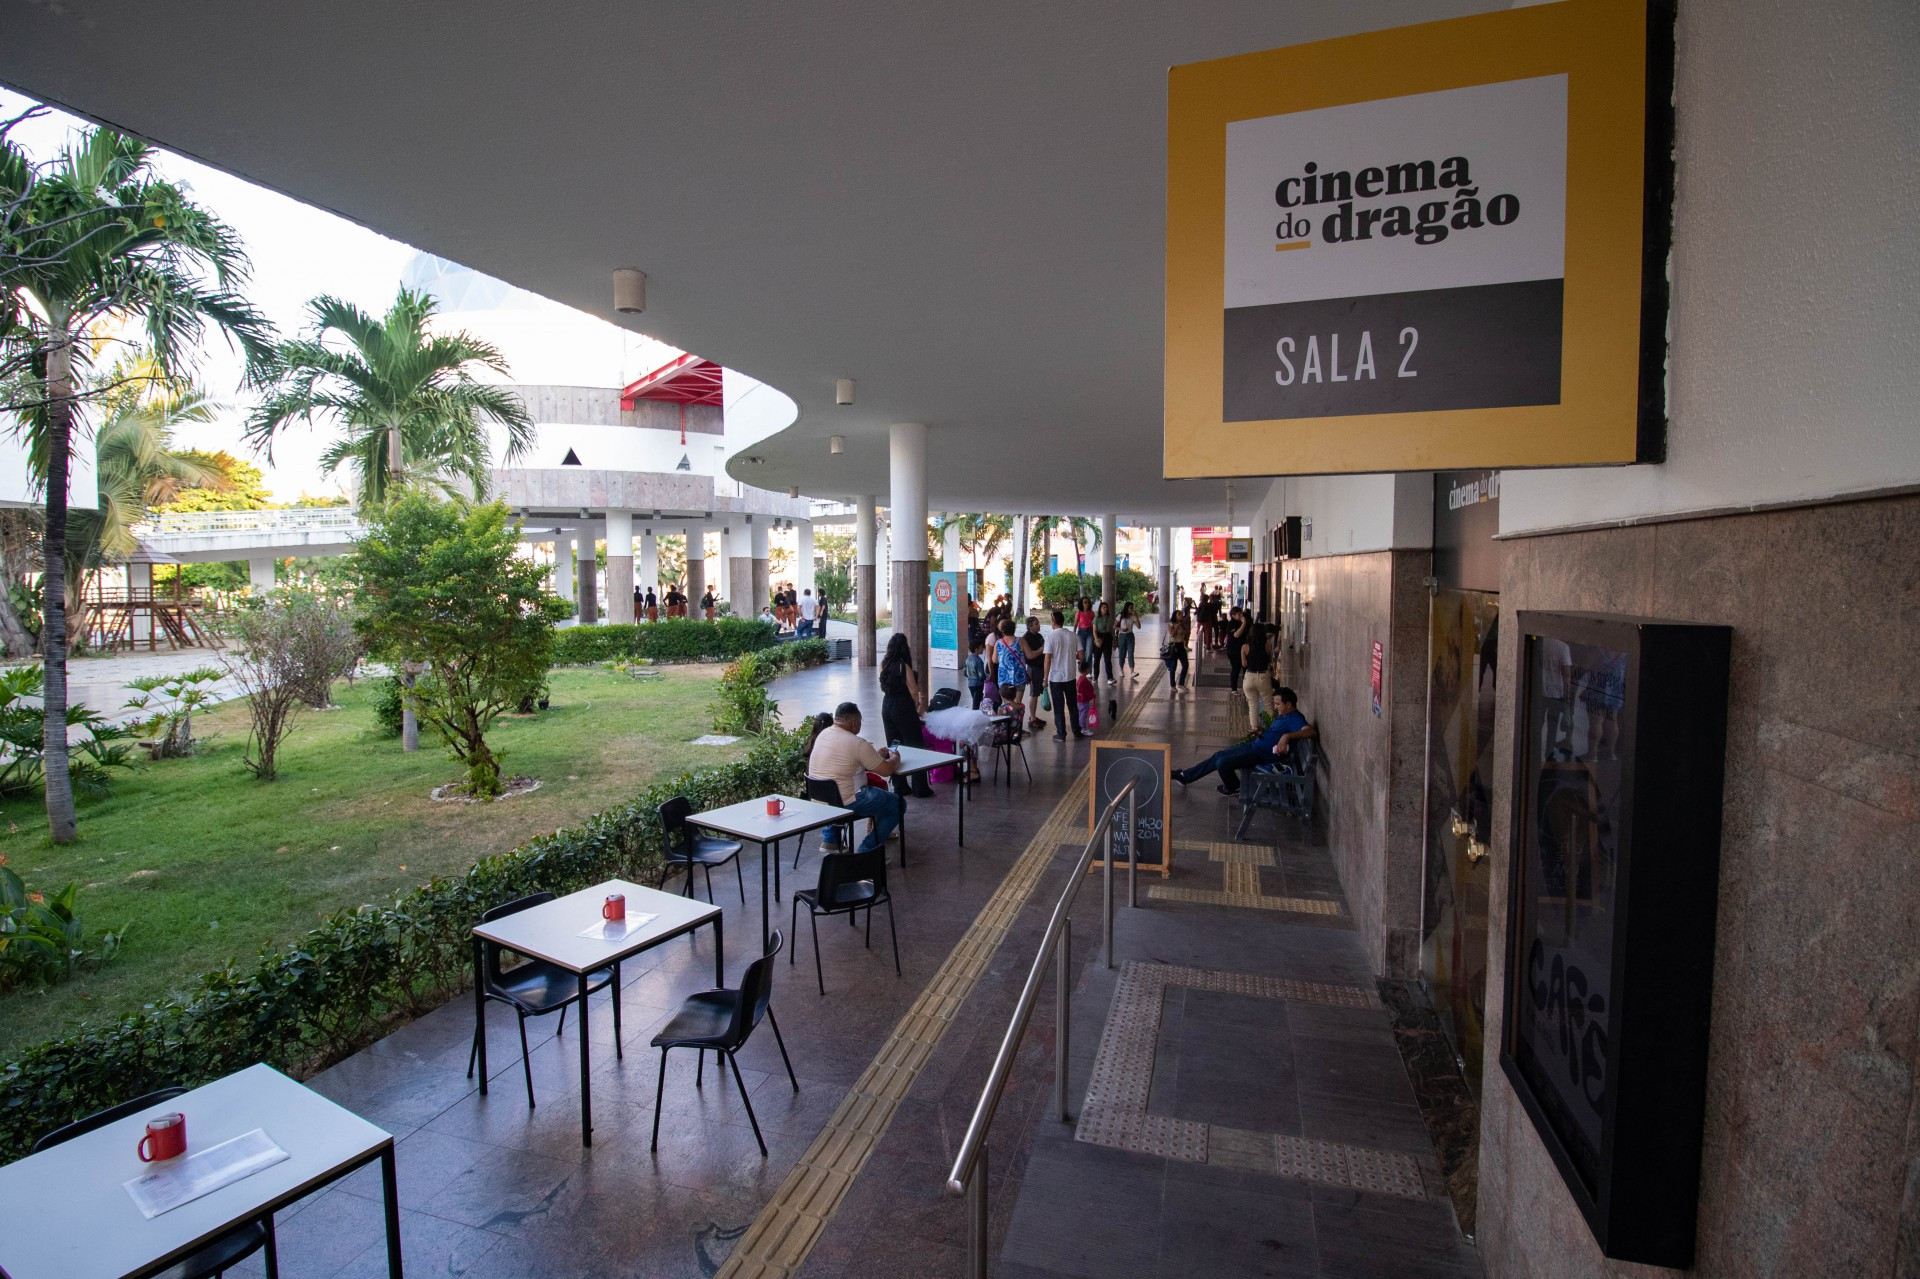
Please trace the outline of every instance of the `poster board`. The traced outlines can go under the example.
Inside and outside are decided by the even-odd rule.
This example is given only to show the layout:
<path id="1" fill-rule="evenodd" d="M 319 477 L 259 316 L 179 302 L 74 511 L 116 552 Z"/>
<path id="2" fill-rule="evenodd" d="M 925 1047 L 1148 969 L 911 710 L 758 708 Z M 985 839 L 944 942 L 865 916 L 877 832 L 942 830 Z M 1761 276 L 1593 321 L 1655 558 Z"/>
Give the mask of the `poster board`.
<path id="1" fill-rule="evenodd" d="M 1171 874 L 1172 833 L 1168 799 L 1172 769 L 1170 744 L 1095 740 L 1092 744 L 1092 778 L 1088 830 L 1090 835 L 1103 809 L 1131 781 L 1140 781 L 1136 808 L 1141 842 L 1136 854 L 1138 870 L 1159 872 L 1163 879 Z M 1134 836 L 1127 828 L 1125 806 L 1117 812 L 1112 826 L 1116 867 L 1125 866 L 1126 842 Z M 1106 864 L 1098 857 L 1090 864 L 1097 868 Z"/>
<path id="2" fill-rule="evenodd" d="M 1666 336 L 1672 199 L 1673 0 L 1565 0 L 1174 67 L 1169 76 L 1164 475 L 1168 478 L 1609 464 L 1659 460 L 1664 449 Z"/>
<path id="3" fill-rule="evenodd" d="M 938 571 L 930 574 L 929 633 L 929 665 L 932 670 L 960 670 L 964 661 L 965 629 L 960 612 L 964 605 L 964 574 L 957 571 Z"/>

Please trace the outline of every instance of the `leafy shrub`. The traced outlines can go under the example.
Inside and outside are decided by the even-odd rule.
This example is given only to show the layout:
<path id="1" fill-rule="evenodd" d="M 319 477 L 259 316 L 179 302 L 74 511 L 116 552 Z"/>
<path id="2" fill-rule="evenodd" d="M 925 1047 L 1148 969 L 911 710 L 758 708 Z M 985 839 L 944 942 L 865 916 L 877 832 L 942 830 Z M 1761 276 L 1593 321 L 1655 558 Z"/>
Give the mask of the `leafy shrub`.
<path id="1" fill-rule="evenodd" d="M 36 664 L 0 669 L 0 796 L 37 791 L 43 783 L 42 749 L 43 717 L 42 707 L 27 703 L 27 697 L 38 697 L 44 689 L 44 670 Z M 125 740 L 131 735 L 126 729 L 107 723 L 99 713 L 80 703 L 69 704 L 65 718 L 69 728 L 82 727 L 86 735 L 69 754 L 69 770 L 74 791 L 81 796 L 100 797 L 108 791 L 111 780 L 110 769 L 127 764 L 132 748 Z"/>
<path id="2" fill-rule="evenodd" d="M 192 713 L 210 700 L 213 685 L 222 678 L 222 671 L 211 666 L 171 675 L 146 676 L 128 681 L 128 686 L 137 692 L 122 705 L 127 709 L 149 714 L 137 723 L 137 730 L 152 737 L 151 755 L 154 759 L 183 757 L 193 753 L 197 744 L 192 735 Z"/>
<path id="3" fill-rule="evenodd" d="M 262 1061 L 302 1077 L 356 1051 L 403 1017 L 420 1015 L 466 987 L 471 971 L 471 927 L 487 907 L 539 890 L 565 894 L 615 876 L 658 883 L 663 857 L 657 806 L 683 793 L 698 811 L 770 794 L 802 795 L 805 734 L 775 728 L 742 760 L 658 780 L 623 805 L 597 813 L 580 825 L 533 838 L 510 852 L 481 859 L 462 875 L 432 880 L 387 905 L 340 910 L 295 944 L 203 974 L 189 993 L 156 1002 L 138 1013 L 36 1046 L 0 1070 L 0 1163 L 22 1157 L 37 1136 L 74 1119 L 174 1082 L 194 1086 Z"/>
<path id="4" fill-rule="evenodd" d="M 20 877 L 0 860 L 0 996 L 20 987 L 57 981 L 71 976 L 78 965 L 103 963 L 117 948 L 124 933 L 102 932 L 95 950 L 89 951 L 85 927 L 76 910 L 81 885 L 75 881 L 51 896 L 28 890 Z"/>
<path id="5" fill-rule="evenodd" d="M 403 730 L 404 695 L 405 685 L 398 674 L 382 678 L 375 682 L 371 690 L 372 708 L 377 731 L 383 736 L 398 737 Z M 430 672 L 415 676 L 416 688 L 430 683 L 434 678 Z M 431 697 L 439 696 L 437 690 L 427 689 L 426 694 Z"/>
<path id="6" fill-rule="evenodd" d="M 723 733 L 758 734 L 772 714 L 775 704 L 764 688 L 768 681 L 790 671 L 822 665 L 828 660 L 828 646 L 825 640 L 800 640 L 745 655 L 729 666 L 723 674 L 718 689 L 719 702 L 714 721 L 715 731 Z"/>
<path id="7" fill-rule="evenodd" d="M 1097 600 L 1101 594 L 1101 578 L 1096 574 L 1079 574 L 1072 572 L 1060 572 L 1044 576 L 1040 581 L 1038 587 L 1044 605 L 1049 608 L 1071 609 L 1077 599 L 1081 597 Z"/>
<path id="8" fill-rule="evenodd" d="M 555 664 L 586 664 L 620 658 L 644 658 L 656 661 L 692 661 L 729 659 L 774 646 L 777 640 L 775 627 L 755 620 L 723 618 L 714 622 L 677 618 L 648 623 L 586 626 L 562 630 L 555 636 L 554 659 Z"/>

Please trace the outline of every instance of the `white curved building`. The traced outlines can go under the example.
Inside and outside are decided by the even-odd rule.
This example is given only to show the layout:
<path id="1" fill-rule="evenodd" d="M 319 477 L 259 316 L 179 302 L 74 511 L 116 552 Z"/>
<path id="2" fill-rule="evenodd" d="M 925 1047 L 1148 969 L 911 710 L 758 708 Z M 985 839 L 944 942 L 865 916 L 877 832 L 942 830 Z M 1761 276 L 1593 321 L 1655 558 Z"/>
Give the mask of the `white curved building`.
<path id="1" fill-rule="evenodd" d="M 793 422 L 797 411 L 791 398 L 752 379 L 432 255 L 419 254 L 409 264 L 402 282 L 431 293 L 439 304 L 436 329 L 468 332 L 501 348 L 513 373 L 513 385 L 537 425 L 534 448 L 509 464 L 496 440 L 495 491 L 524 521 L 523 537 L 552 562 L 556 590 L 576 597 L 581 621 L 632 621 L 634 585 L 661 584 L 657 551 L 660 537 L 684 534 L 691 549 L 682 586 L 696 601 L 708 584 L 739 613 L 751 613 L 769 596 L 769 538 L 794 529 L 794 581 L 801 590 L 812 587 L 813 563 L 809 500 L 747 486 L 725 474 L 729 454 Z M 593 547 L 606 542 L 606 581 L 599 583 Z"/>

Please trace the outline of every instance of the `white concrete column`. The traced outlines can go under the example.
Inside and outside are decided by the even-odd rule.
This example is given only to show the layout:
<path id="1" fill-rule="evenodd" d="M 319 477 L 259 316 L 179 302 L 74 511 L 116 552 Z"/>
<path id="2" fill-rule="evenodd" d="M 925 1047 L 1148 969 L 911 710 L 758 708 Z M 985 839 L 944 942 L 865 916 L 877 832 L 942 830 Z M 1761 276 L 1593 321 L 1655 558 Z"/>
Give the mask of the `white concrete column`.
<path id="1" fill-rule="evenodd" d="M 263 595 L 274 588 L 277 562 L 271 555 L 257 555 L 249 558 L 249 582 L 253 595 Z"/>
<path id="2" fill-rule="evenodd" d="M 854 586 L 857 598 L 856 664 L 868 668 L 876 665 L 876 616 L 878 605 L 876 578 L 877 524 L 876 498 L 871 494 L 862 494 L 857 497 L 856 526 L 856 552 Z"/>
<path id="3" fill-rule="evenodd" d="M 748 515 L 748 543 L 751 560 L 750 569 L 751 610 L 755 615 L 771 599 L 769 534 L 771 526 L 771 517 L 766 515 Z"/>
<path id="4" fill-rule="evenodd" d="M 607 603 L 607 621 L 613 624 L 631 624 L 637 619 L 633 600 L 634 576 L 633 518 L 631 512 L 609 510 L 607 514 L 607 565 L 605 587 Z"/>
<path id="5" fill-rule="evenodd" d="M 554 554 L 552 574 L 553 590 L 555 594 L 570 600 L 574 597 L 574 549 L 575 539 L 573 533 L 561 532 L 556 534 L 554 541 Z"/>
<path id="6" fill-rule="evenodd" d="M 803 592 L 815 589 L 814 541 L 812 521 L 799 521 L 796 525 L 796 589 Z"/>
<path id="7" fill-rule="evenodd" d="M 644 595 L 647 590 L 654 590 L 657 598 L 659 572 L 658 535 L 656 530 L 650 523 L 641 530 L 640 539 L 638 576 L 635 583 Z"/>
<path id="8" fill-rule="evenodd" d="M 894 633 L 907 635 L 912 648 L 915 667 L 924 682 L 929 676 L 929 571 L 927 557 L 926 442 L 927 427 L 918 423 L 895 423 L 889 427 L 890 496 L 889 501 L 893 535 L 890 608 Z"/>
<path id="9" fill-rule="evenodd" d="M 1024 616 L 1030 608 L 1029 600 L 1030 516 L 1023 514 L 1016 514 L 1011 517 L 1013 523 L 1012 606 L 1016 614 Z"/>
<path id="10" fill-rule="evenodd" d="M 1157 590 L 1162 614 L 1169 614 L 1172 609 L 1172 588 L 1173 530 L 1171 526 L 1161 526 L 1158 531 L 1155 553 L 1157 577 Z"/>
<path id="11" fill-rule="evenodd" d="M 1117 551 L 1117 516 L 1113 514 L 1102 515 L 1101 526 L 1101 542 L 1097 552 L 1101 584 L 1102 600 L 1117 614 L 1118 607 L 1116 593 Z"/>
<path id="12" fill-rule="evenodd" d="M 752 563 L 750 555 L 750 542 L 744 515 L 734 512 L 723 529 L 721 568 L 725 585 L 721 596 L 728 602 L 735 617 L 750 618 L 757 614 L 757 604 L 752 601 Z"/>

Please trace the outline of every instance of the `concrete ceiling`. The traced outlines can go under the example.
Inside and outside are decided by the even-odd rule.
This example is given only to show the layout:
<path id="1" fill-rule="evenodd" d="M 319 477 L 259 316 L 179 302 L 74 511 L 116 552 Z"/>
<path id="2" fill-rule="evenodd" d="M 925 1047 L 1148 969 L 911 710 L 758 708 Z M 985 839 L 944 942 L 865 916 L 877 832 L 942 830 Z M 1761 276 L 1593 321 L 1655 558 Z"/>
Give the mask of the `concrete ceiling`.
<path id="1" fill-rule="evenodd" d="M 1212 523 L 1224 517 L 1224 483 L 1160 479 L 1165 70 L 1175 64 L 1499 7 L 1499 0 L 1241 0 L 897 5 L 871 0 L 657 4 L 620 0 L 465 0 L 456 6 L 413 0 L 0 0 L 0 81 L 557 300 L 611 319 L 609 271 L 633 265 L 650 273 L 647 313 L 621 322 L 772 383 L 799 403 L 799 420 L 731 463 L 737 478 L 837 498 L 887 490 L 886 424 L 927 423 L 931 508 L 1119 514 L 1132 522 Z M 858 378 L 857 405 L 835 407 L 833 380 Z M 829 435 L 849 437 L 845 455 L 829 455 Z"/>

